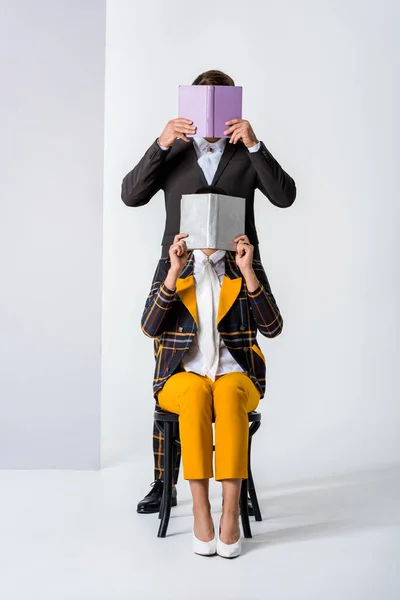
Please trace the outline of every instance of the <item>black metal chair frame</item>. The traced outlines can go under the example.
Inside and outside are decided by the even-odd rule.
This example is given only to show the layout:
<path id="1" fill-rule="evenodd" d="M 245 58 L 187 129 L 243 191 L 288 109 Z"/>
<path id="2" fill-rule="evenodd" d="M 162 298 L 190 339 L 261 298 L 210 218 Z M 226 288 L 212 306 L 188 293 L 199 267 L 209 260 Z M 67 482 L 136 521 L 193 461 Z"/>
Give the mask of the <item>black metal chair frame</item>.
<path id="1" fill-rule="evenodd" d="M 159 410 L 155 411 L 154 416 L 155 424 L 164 437 L 164 481 L 163 492 L 159 514 L 160 523 L 158 533 L 158 537 L 165 538 L 167 531 L 170 517 L 172 497 L 172 493 L 173 475 L 176 462 L 177 450 L 177 446 L 180 445 L 179 428 L 179 417 L 177 414 Z M 248 478 L 242 481 L 240 500 L 240 510 L 243 532 L 245 538 L 252 538 L 248 509 L 248 495 L 252 504 L 256 521 L 262 521 L 262 517 L 255 488 L 251 467 L 251 450 L 252 438 L 261 425 L 261 414 L 255 411 L 248 414 L 249 422 L 248 461 Z"/>

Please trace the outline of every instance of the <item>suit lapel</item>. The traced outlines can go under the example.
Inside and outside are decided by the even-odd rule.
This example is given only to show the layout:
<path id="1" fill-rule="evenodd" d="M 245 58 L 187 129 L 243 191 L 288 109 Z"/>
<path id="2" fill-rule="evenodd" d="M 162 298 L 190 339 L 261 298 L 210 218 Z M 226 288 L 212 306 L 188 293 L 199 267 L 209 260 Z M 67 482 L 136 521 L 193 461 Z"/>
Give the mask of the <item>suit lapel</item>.
<path id="1" fill-rule="evenodd" d="M 227 141 L 217 169 L 213 179 L 211 185 L 215 185 L 219 179 L 232 158 L 236 152 L 237 148 L 237 144 L 229 144 L 229 138 L 227 138 Z M 205 186 L 209 185 L 206 179 L 203 171 L 198 163 L 198 159 L 196 151 L 193 140 L 191 140 L 191 151 L 193 154 L 193 158 L 195 162 L 201 178 Z"/>
<path id="2" fill-rule="evenodd" d="M 192 148 L 191 149 L 195 163 L 195 165 L 199 172 L 202 181 L 205 186 L 208 186 L 208 183 L 206 179 L 203 171 L 198 163 L 198 159 L 196 151 L 193 140 L 192 139 L 191 144 Z"/>
<path id="3" fill-rule="evenodd" d="M 217 182 L 225 169 L 234 155 L 237 149 L 237 144 L 229 144 L 229 137 L 227 140 L 224 151 L 221 157 L 217 170 L 215 174 L 211 185 L 216 185 Z"/>

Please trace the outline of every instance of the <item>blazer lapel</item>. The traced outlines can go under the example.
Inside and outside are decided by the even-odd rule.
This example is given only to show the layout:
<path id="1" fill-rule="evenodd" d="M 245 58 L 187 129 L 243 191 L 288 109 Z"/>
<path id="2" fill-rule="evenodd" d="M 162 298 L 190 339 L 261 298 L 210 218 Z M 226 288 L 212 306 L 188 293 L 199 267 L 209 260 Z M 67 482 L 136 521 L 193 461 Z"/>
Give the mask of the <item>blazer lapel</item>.
<path id="1" fill-rule="evenodd" d="M 240 271 L 235 262 L 234 253 L 227 253 L 225 260 L 225 275 L 222 282 L 219 303 L 217 321 L 217 326 L 223 318 L 228 312 L 236 300 L 240 292 L 242 285 L 242 279 Z"/>
<path id="2" fill-rule="evenodd" d="M 240 292 L 242 285 L 242 279 L 240 271 L 235 262 L 235 253 L 226 253 L 225 264 L 225 275 L 221 287 L 218 310 L 217 321 L 217 325 L 228 312 L 236 300 Z M 176 284 L 176 292 L 198 326 L 198 319 L 195 281 L 193 273 L 193 269 L 194 257 L 193 252 L 186 266 Z"/>
<path id="3" fill-rule="evenodd" d="M 197 304 L 196 299 L 196 291 L 193 270 L 194 256 L 192 254 L 188 261 L 188 262 L 177 281 L 176 287 L 176 291 L 182 302 L 190 313 L 196 324 L 198 326 Z"/>

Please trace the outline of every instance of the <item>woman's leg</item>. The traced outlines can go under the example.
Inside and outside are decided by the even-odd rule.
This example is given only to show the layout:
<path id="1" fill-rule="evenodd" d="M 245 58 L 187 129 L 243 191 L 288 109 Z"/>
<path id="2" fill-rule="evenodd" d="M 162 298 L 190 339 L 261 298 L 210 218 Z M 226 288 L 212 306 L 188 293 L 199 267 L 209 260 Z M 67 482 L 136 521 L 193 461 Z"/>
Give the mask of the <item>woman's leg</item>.
<path id="1" fill-rule="evenodd" d="M 211 506 L 209 500 L 209 479 L 190 479 L 190 485 L 193 501 L 194 529 L 195 536 L 200 540 L 206 542 L 211 541 L 214 537 L 214 528 L 211 513 Z"/>
<path id="2" fill-rule="evenodd" d="M 213 388 L 213 401 L 215 417 L 215 453 L 216 479 L 222 481 L 223 495 L 223 513 L 221 521 L 221 540 L 227 544 L 231 544 L 239 539 L 239 503 L 241 484 L 242 479 L 247 478 L 248 438 L 249 431 L 248 418 L 248 413 L 256 409 L 260 398 L 260 393 L 247 375 L 243 373 L 231 373 L 218 378 L 215 382 Z"/>
<path id="3" fill-rule="evenodd" d="M 208 494 L 208 488 L 209 478 L 213 476 L 212 460 L 213 448 L 212 421 L 212 390 L 208 381 L 204 378 L 193 373 L 182 372 L 172 376 L 158 395 L 158 403 L 162 409 L 179 414 L 180 436 L 181 442 L 184 477 L 189 480 L 193 499 L 194 529 L 196 537 L 202 541 L 210 541 L 214 536 Z"/>
<path id="4" fill-rule="evenodd" d="M 233 544 L 240 538 L 239 520 L 240 510 L 239 503 L 242 479 L 226 479 L 222 481 L 223 507 L 223 512 L 220 524 L 221 529 L 220 536 L 221 541 L 227 544 Z"/>

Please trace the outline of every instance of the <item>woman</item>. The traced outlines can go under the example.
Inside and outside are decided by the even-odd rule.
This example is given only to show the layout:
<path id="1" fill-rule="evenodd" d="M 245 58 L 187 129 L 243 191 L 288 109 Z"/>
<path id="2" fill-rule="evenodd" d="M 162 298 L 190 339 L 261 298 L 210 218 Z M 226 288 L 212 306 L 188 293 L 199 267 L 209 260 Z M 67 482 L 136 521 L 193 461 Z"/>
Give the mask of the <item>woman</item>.
<path id="1" fill-rule="evenodd" d="M 142 328 L 145 334 L 155 339 L 156 366 L 153 386 L 155 398 L 162 409 L 179 414 L 180 433 L 184 476 L 189 480 L 193 501 L 194 526 L 193 531 L 193 551 L 202 555 L 218 554 L 227 558 L 238 556 L 242 548 L 239 524 L 239 498 L 242 479 L 247 477 L 248 421 L 247 413 L 255 410 L 265 391 L 265 359 L 256 341 L 257 329 L 267 337 L 276 337 L 282 330 L 283 322 L 261 263 L 253 258 L 253 247 L 246 236 L 241 236 L 235 240 L 237 247 L 236 253 L 217 250 L 196 250 L 189 253 L 184 240 L 187 234 L 178 234 L 169 250 L 169 258 L 160 260 L 142 318 Z M 209 480 L 213 475 L 213 444 L 212 423 L 215 416 L 215 479 L 222 482 L 223 508 L 216 541 L 208 496 Z"/>

